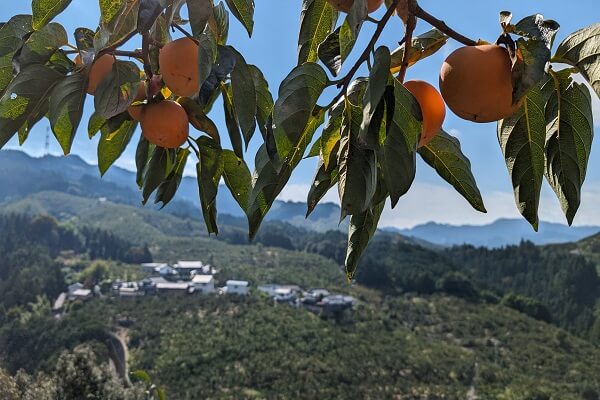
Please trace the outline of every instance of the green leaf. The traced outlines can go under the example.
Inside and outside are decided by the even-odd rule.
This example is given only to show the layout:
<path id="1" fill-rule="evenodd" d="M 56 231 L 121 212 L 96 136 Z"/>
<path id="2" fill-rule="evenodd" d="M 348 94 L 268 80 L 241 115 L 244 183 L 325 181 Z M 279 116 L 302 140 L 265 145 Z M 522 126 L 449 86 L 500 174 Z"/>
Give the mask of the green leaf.
<path id="1" fill-rule="evenodd" d="M 143 33 L 149 32 L 152 27 L 159 16 L 163 12 L 163 7 L 160 0 L 140 0 L 140 6 L 139 4 L 137 23 L 137 28 L 138 32 Z M 190 10 L 190 14 L 193 12 Z"/>
<path id="2" fill-rule="evenodd" d="M 211 73 L 213 66 L 217 59 L 217 44 L 215 36 L 210 29 L 206 29 L 198 38 L 199 44 L 199 53 L 198 57 L 199 71 L 199 78 L 200 86 L 202 86 Z"/>
<path id="3" fill-rule="evenodd" d="M 569 224 L 573 222 L 581 200 L 581 188 L 585 179 L 593 136 L 593 118 L 590 93 L 586 85 L 573 82 L 570 76 L 573 70 L 563 70 L 558 72 L 551 71 L 552 79 L 547 79 L 542 86 L 542 93 L 547 100 L 545 112 L 547 130 L 545 151 L 546 157 L 545 176 L 556 194 Z"/>
<path id="4" fill-rule="evenodd" d="M 393 116 L 388 126 L 382 154 L 383 158 L 382 164 L 387 188 L 390 194 L 392 209 L 396 205 L 401 196 L 408 191 L 414 180 L 416 169 L 416 152 L 418 139 L 422 129 L 421 124 L 416 117 L 420 118 L 420 109 L 418 103 L 401 82 L 394 78 L 393 101 L 389 100 L 387 107 L 388 112 L 393 112 Z"/>
<path id="5" fill-rule="evenodd" d="M 94 111 L 88 122 L 88 136 L 90 139 L 94 137 L 101 129 L 107 122 L 107 120 L 95 112 Z"/>
<path id="6" fill-rule="evenodd" d="M 205 113 L 202 106 L 189 98 L 182 97 L 177 100 L 185 109 L 189 119 L 190 124 L 196 129 L 209 135 L 216 143 L 220 145 L 220 136 L 217 128 L 215 124 Z"/>
<path id="7" fill-rule="evenodd" d="M 337 154 L 339 149 L 339 145 L 341 137 L 341 130 L 343 113 L 345 104 L 343 100 L 332 107 L 329 111 L 329 117 L 324 129 L 320 140 L 321 150 L 324 166 L 327 171 L 331 171 L 331 165 L 337 165 Z"/>
<path id="8" fill-rule="evenodd" d="M 23 145 L 32 129 L 34 125 L 38 123 L 41 119 L 45 117 L 48 111 L 48 102 L 46 99 L 42 104 L 40 108 L 37 112 L 27 119 L 24 125 L 20 128 L 18 133 L 19 145 Z"/>
<path id="9" fill-rule="evenodd" d="M 94 43 L 93 43 L 95 32 L 87 28 L 80 27 L 75 30 L 74 35 L 77 47 L 80 53 L 85 52 L 89 53 L 93 52 Z"/>
<path id="10" fill-rule="evenodd" d="M 138 370 L 130 373 L 131 376 L 136 379 L 144 382 L 149 384 L 151 383 L 151 379 L 147 372 L 142 370 Z"/>
<path id="11" fill-rule="evenodd" d="M 486 210 L 474 177 L 471 170 L 471 163 L 461 150 L 460 142 L 454 137 L 441 130 L 427 145 L 420 147 L 418 151 L 423 160 L 437 172 L 439 176 L 455 188 L 471 205 L 475 210 L 485 213 Z"/>
<path id="12" fill-rule="evenodd" d="M 33 17 L 32 24 L 33 29 L 38 30 L 46 25 L 59 14 L 67 8 L 71 2 L 71 0 L 32 0 L 32 13 Z"/>
<path id="13" fill-rule="evenodd" d="M 4 91 L 13 79 L 13 69 L 12 60 L 15 53 L 12 52 L 0 57 L 0 97 L 4 92 Z"/>
<path id="14" fill-rule="evenodd" d="M 335 28 L 339 13 L 331 6 L 327 0 L 303 0 L 301 19 L 301 25 L 298 43 L 298 65 L 308 62 L 314 62 L 318 61 L 318 47 Z"/>
<path id="15" fill-rule="evenodd" d="M 190 23 L 192 30 L 192 34 L 197 38 L 199 38 L 205 30 L 208 21 L 212 15 L 213 11 L 213 0 L 187 0 L 187 6 Z"/>
<path id="16" fill-rule="evenodd" d="M 313 144 L 310 149 L 308 154 L 307 154 L 305 158 L 310 158 L 315 157 L 320 155 L 320 151 L 321 147 L 320 138 L 318 138 Z"/>
<path id="17" fill-rule="evenodd" d="M 323 123 L 325 110 L 320 107 L 316 107 L 307 124 L 304 131 L 293 145 L 292 150 L 288 155 L 283 163 L 277 169 L 271 162 L 265 145 L 262 145 L 256 155 L 254 181 L 248 204 L 247 214 L 248 218 L 251 238 L 255 236 L 266 214 L 276 198 L 281 192 L 287 183 L 293 171 L 301 160 L 308 146 L 312 140 L 316 129 Z"/>
<path id="18" fill-rule="evenodd" d="M 229 28 L 229 14 L 225 6 L 222 2 L 218 2 L 220 3 L 213 8 L 213 17 L 209 21 L 209 26 L 214 34 L 218 45 L 225 45 L 227 41 L 228 34 Z"/>
<path id="19" fill-rule="evenodd" d="M 523 36 L 516 41 L 517 49 L 521 52 L 522 60 L 519 58 L 513 66 L 512 70 L 513 80 L 513 103 L 515 103 L 525 95 L 529 89 L 535 86 L 544 78 L 546 67 L 551 57 L 551 49 L 554 38 L 560 26 L 555 21 L 549 20 L 545 20 L 539 13 L 525 18 L 518 22 L 514 27 L 515 33 L 519 34 Z"/>
<path id="20" fill-rule="evenodd" d="M 111 19 L 109 23 L 101 25 L 100 29 L 96 33 L 94 40 L 94 46 L 96 53 L 108 47 L 120 44 L 137 32 L 138 15 L 140 3 L 140 0 L 128 0 L 124 3 L 124 7 Z"/>
<path id="21" fill-rule="evenodd" d="M 545 103 L 540 91 L 540 84 L 528 91 L 523 104 L 519 110 L 511 116 L 498 122 L 498 138 L 512 182 L 515 198 L 519 211 L 537 232 L 539 222 L 538 211 L 541 189 L 544 173 L 544 151 L 546 132 L 546 125 L 544 113 Z"/>
<path id="22" fill-rule="evenodd" d="M 147 139 L 141 134 L 136 151 L 135 162 L 136 160 L 136 182 L 140 190 L 143 186 L 143 180 L 147 165 L 149 161 L 151 146 Z"/>
<path id="23" fill-rule="evenodd" d="M 197 166 L 197 174 L 200 200 L 205 223 L 209 234 L 213 233 L 218 234 L 217 217 L 217 195 L 220 181 L 223 174 L 224 163 L 223 162 L 223 152 L 218 144 L 206 137 L 198 139 L 198 146 L 200 150 L 200 160 Z"/>
<path id="24" fill-rule="evenodd" d="M 253 19 L 255 6 L 254 4 L 254 0 L 225 0 L 229 8 L 235 17 L 240 21 L 247 31 L 250 37 L 252 35 L 254 23 Z"/>
<path id="25" fill-rule="evenodd" d="M 39 112 L 48 107 L 48 98 L 53 88 L 63 76 L 59 73 L 48 67 L 38 64 L 34 64 L 23 69 L 12 81 L 8 86 L 4 94 L 0 99 L 0 149 L 11 139 L 24 124 L 35 119 Z"/>
<path id="26" fill-rule="evenodd" d="M 97 153 L 99 170 L 101 175 L 104 175 L 110 167 L 122 154 L 129 143 L 137 126 L 137 122 L 130 119 L 126 112 L 108 120 L 106 124 L 101 127 L 101 136 L 98 145 Z"/>
<path id="27" fill-rule="evenodd" d="M 359 214 L 353 215 L 350 220 L 348 238 L 348 245 L 345 262 L 346 275 L 349 282 L 353 280 L 357 269 L 359 260 L 366 249 L 375 232 L 384 207 L 384 201 L 367 210 Z"/>
<path id="28" fill-rule="evenodd" d="M 0 55 L 6 54 L 6 53 L 17 50 L 20 46 L 14 47 L 13 39 L 17 39 L 21 41 L 29 34 L 33 31 L 32 24 L 32 15 L 20 14 L 12 17 L 5 23 L 0 26 Z M 7 39 L 10 47 L 7 51 L 6 47 Z"/>
<path id="29" fill-rule="evenodd" d="M 252 77 L 252 72 L 241 54 L 231 47 L 236 57 L 235 66 L 231 74 L 231 85 L 233 98 L 232 98 L 237 120 L 239 124 L 243 138 L 247 147 L 255 131 L 256 127 L 257 95 Z"/>
<path id="30" fill-rule="evenodd" d="M 13 64 L 17 71 L 29 65 L 36 64 L 44 64 L 49 61 L 52 55 L 61 47 L 67 44 L 68 40 L 66 31 L 59 23 L 50 23 L 39 30 L 32 33 L 26 41 L 22 48 L 20 54 L 16 55 Z"/>
<path id="31" fill-rule="evenodd" d="M 412 38 L 412 44 L 408 59 L 408 65 L 409 67 L 413 65 L 417 62 L 436 53 L 440 49 L 447 43 L 449 37 L 447 36 L 436 28 L 434 28 L 427 32 Z M 403 44 L 393 51 L 391 55 L 391 73 L 397 73 L 400 69 L 400 68 L 404 54 L 405 45 Z"/>
<path id="32" fill-rule="evenodd" d="M 319 162 L 315 176 L 307 197 L 307 212 L 306 217 L 308 217 L 315 209 L 319 202 L 332 187 L 338 182 L 339 172 L 337 166 L 328 171 L 322 159 L 319 159 Z"/>
<path id="33" fill-rule="evenodd" d="M 600 23 L 598 23 L 577 31 L 568 36 L 558 47 L 556 53 L 551 61 L 566 63 L 576 67 L 590 84 L 593 88 L 598 97 L 600 97 Z"/>
<path id="34" fill-rule="evenodd" d="M 263 140 L 267 135 L 267 126 L 269 119 L 273 112 L 274 104 L 272 94 L 270 93 L 268 83 L 259 68 L 253 65 L 248 65 L 252 76 L 256 95 L 256 119 L 260 130 L 263 136 Z"/>
<path id="35" fill-rule="evenodd" d="M 170 171 L 168 169 L 169 150 L 156 146 L 153 151 L 145 172 L 143 181 L 142 194 L 143 199 L 142 202 L 145 205 L 152 194 L 160 185 Z"/>
<path id="36" fill-rule="evenodd" d="M 86 93 L 87 77 L 82 73 L 76 73 L 66 77 L 55 85 L 49 97 L 49 118 L 52 130 L 60 145 L 65 155 L 69 154 L 78 127 L 82 117 Z"/>
<path id="37" fill-rule="evenodd" d="M 236 57 L 231 47 L 218 45 L 217 48 L 217 57 L 216 61 L 213 65 L 209 75 L 200 88 L 199 97 L 200 104 L 205 105 L 205 112 L 209 112 L 216 97 L 219 91 L 219 87 L 229 76 L 235 67 Z"/>
<path id="38" fill-rule="evenodd" d="M 248 206 L 249 198 L 252 187 L 252 177 L 249 169 L 244 160 L 236 156 L 234 152 L 230 150 L 223 150 L 223 177 L 226 185 L 234 198 L 242 210 L 246 211 Z"/>
<path id="39" fill-rule="evenodd" d="M 123 61 L 117 60 L 113 65 L 112 70 L 99 85 L 96 91 L 94 98 L 95 110 L 102 117 L 109 118 L 126 111 L 134 100 L 137 94 L 140 83 L 140 73 L 136 64 L 129 61 Z"/>
<path id="40" fill-rule="evenodd" d="M 226 125 L 233 148 L 238 157 L 243 158 L 242 134 L 240 130 L 239 123 L 236 116 L 237 115 L 234 109 L 231 86 L 230 84 L 221 85 L 221 89 L 223 97 L 223 101 Z"/>
<path id="41" fill-rule="evenodd" d="M 342 122 L 341 135 L 337 164 L 339 169 L 338 189 L 342 211 L 342 218 L 348 215 L 360 214 L 370 206 L 377 184 L 377 159 L 375 151 L 362 146 L 358 139 L 359 132 L 362 116 L 362 108 L 360 104 L 356 105 L 351 104 L 347 99 Z"/>
<path id="42" fill-rule="evenodd" d="M 162 203 L 161 208 L 164 208 L 174 197 L 182 179 L 184 170 L 186 165 L 190 150 L 186 148 L 181 148 L 177 150 L 175 162 L 173 167 L 166 179 L 158 187 L 155 199 L 155 204 Z"/>
<path id="43" fill-rule="evenodd" d="M 107 24 L 113 20 L 121 11 L 125 5 L 126 0 L 99 0 L 99 4 L 101 16 L 101 21 L 103 24 Z"/>
<path id="44" fill-rule="evenodd" d="M 322 43 L 318 47 L 317 53 L 319 58 L 335 77 L 340 72 L 343 63 L 351 52 L 355 44 L 362 25 L 367 16 L 367 0 L 356 0 L 353 4 L 342 25 L 328 35 Z"/>
<path id="45" fill-rule="evenodd" d="M 170 27 L 173 22 L 178 23 L 183 23 L 182 19 L 180 15 L 180 11 L 183 6 L 186 2 L 186 0 L 162 0 L 164 1 L 163 5 L 166 5 L 165 16 L 167 24 Z"/>
<path id="46" fill-rule="evenodd" d="M 360 135 L 362 139 L 367 137 L 371 121 L 381 101 L 386 90 L 387 83 L 390 78 L 390 53 L 388 47 L 382 46 L 375 51 L 373 65 L 370 71 L 368 84 L 364 96 L 363 105 L 364 107 Z"/>
<path id="47" fill-rule="evenodd" d="M 284 160 L 293 151 L 295 145 L 303 135 L 308 123 L 311 119 L 317 101 L 327 84 L 328 80 L 325 71 L 316 63 L 306 63 L 293 69 L 280 85 L 278 98 L 275 103 L 273 113 L 274 131 L 279 157 Z"/>

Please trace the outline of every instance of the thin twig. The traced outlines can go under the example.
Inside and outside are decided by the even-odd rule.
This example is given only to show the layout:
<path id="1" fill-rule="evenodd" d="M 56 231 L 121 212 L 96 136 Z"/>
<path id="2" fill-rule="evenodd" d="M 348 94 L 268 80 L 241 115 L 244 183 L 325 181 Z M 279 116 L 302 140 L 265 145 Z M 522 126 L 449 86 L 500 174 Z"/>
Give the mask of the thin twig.
<path id="1" fill-rule="evenodd" d="M 195 40 L 193 41 L 197 42 L 197 38 L 196 40 L 193 35 L 188 32 L 183 28 L 177 24 L 173 22 L 171 25 L 172 27 L 178 30 L 190 39 Z"/>
<path id="2" fill-rule="evenodd" d="M 200 156 L 200 152 L 198 148 L 195 144 L 194 141 L 189 138 L 187 140 L 188 144 L 192 149 L 195 153 L 199 160 Z"/>
<path id="3" fill-rule="evenodd" d="M 142 36 L 142 55 L 144 67 L 144 71 L 146 75 L 146 81 L 149 83 L 151 80 L 153 75 L 149 55 L 149 48 L 150 38 L 148 33 L 144 33 Z"/>
<path id="4" fill-rule="evenodd" d="M 405 77 L 409 64 L 409 58 L 412 47 L 412 37 L 414 30 L 416 26 L 416 17 L 410 13 L 406 26 L 406 30 L 404 38 L 404 51 L 401 65 L 400 66 L 400 70 L 398 76 L 398 80 L 403 84 Z"/>
<path id="5" fill-rule="evenodd" d="M 136 58 L 141 60 L 143 59 L 141 50 L 128 51 L 120 50 L 113 50 L 108 52 L 104 51 L 103 54 L 109 54 L 117 56 L 126 57 Z M 67 55 L 74 54 L 78 54 L 81 52 L 78 50 L 63 50 L 63 52 Z M 95 57 L 98 58 L 98 56 Z"/>
<path id="6" fill-rule="evenodd" d="M 330 85 L 336 85 L 337 87 L 342 89 L 331 102 L 327 108 L 329 108 L 335 104 L 341 97 L 345 95 L 348 87 L 352 80 L 352 79 L 360 67 L 370 56 L 370 54 L 383 31 L 387 23 L 393 14 L 399 0 L 394 0 L 382 18 L 377 24 L 377 26 L 373 36 L 366 47 L 363 52 L 354 65 L 344 77 L 334 81 L 330 82 Z"/>
<path id="7" fill-rule="evenodd" d="M 419 18 L 427 22 L 431 25 L 435 27 L 450 37 L 466 45 L 471 46 L 477 45 L 477 42 L 455 31 L 451 28 L 443 21 L 438 19 L 424 10 L 418 5 L 416 5 L 414 15 Z"/>

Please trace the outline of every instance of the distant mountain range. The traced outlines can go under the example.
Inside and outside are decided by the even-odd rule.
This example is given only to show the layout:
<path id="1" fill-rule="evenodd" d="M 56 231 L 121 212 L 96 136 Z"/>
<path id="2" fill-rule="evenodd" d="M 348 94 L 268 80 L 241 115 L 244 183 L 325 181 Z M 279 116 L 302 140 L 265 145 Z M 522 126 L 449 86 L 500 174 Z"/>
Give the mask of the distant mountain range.
<path id="1" fill-rule="evenodd" d="M 0 152 L 0 204 L 22 199 L 32 194 L 45 191 L 58 191 L 83 197 L 96 198 L 105 197 L 113 202 L 136 206 L 141 206 L 141 195 L 135 183 L 135 173 L 122 168 L 112 167 L 104 177 L 100 179 L 97 167 L 89 164 L 74 154 L 68 157 L 46 156 L 37 159 L 20 151 L 4 150 Z M 565 225 L 545 222 L 540 223 L 539 232 L 535 233 L 525 220 L 501 219 L 490 224 L 478 226 L 472 225 L 454 226 L 432 222 L 409 229 L 383 228 L 384 230 L 401 234 L 418 240 L 444 246 L 471 244 L 477 246 L 496 247 L 519 243 L 523 239 L 539 244 L 572 242 L 600 232 L 600 227 L 594 226 L 569 227 Z M 267 220 L 284 221 L 300 227 L 322 232 L 329 230 L 346 230 L 347 224 L 339 225 L 340 208 L 336 203 L 321 203 L 307 220 L 305 216 L 307 203 L 276 201 L 267 215 Z M 166 212 L 180 216 L 201 217 L 196 179 L 186 176 L 182 181 L 175 200 L 165 208 Z M 219 214 L 225 216 L 244 217 L 244 213 L 224 186 L 219 192 L 217 201 Z"/>
<path id="2" fill-rule="evenodd" d="M 392 231 L 403 235 L 428 241 L 439 245 L 446 246 L 469 244 L 476 246 L 491 247 L 499 247 L 518 243 L 523 240 L 527 240 L 539 245 L 557 243 L 575 242 L 600 232 L 600 226 L 583 226 L 571 227 L 562 224 L 546 222 L 540 222 L 538 233 L 524 220 L 516 219 L 500 219 L 492 223 L 484 225 L 449 225 L 432 222 L 416 226 L 410 229 L 403 229 L 385 228 L 385 230 Z"/>

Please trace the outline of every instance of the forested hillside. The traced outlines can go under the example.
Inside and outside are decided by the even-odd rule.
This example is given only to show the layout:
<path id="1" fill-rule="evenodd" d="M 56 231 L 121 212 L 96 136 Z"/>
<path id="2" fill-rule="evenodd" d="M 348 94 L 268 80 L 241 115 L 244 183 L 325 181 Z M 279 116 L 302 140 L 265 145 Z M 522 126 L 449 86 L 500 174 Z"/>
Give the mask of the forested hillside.
<path id="1" fill-rule="evenodd" d="M 111 383 L 96 390 L 119 394 L 116 398 L 136 398 L 136 388 L 125 390 L 107 365 L 106 335 L 114 331 L 126 338 L 130 352 L 130 370 L 144 369 L 165 389 L 169 399 L 192 399 L 200 393 L 209 398 L 308 398 L 388 397 L 415 398 L 425 395 L 443 398 L 465 398 L 467 392 L 485 398 L 528 399 L 536 398 L 567 399 L 595 398 L 600 392 L 595 380 L 600 370 L 600 353 L 595 344 L 595 300 L 598 295 L 598 279 L 593 262 L 573 252 L 574 246 L 540 248 L 527 243 L 494 251 L 463 246 L 450 249 L 424 248 L 393 233 L 379 233 L 364 257 L 355 285 L 349 286 L 339 266 L 344 256 L 344 235 L 338 231 L 319 234 L 277 222 L 267 223 L 257 244 L 249 244 L 243 234 L 243 221 L 235 218 L 224 219 L 222 236 L 210 238 L 199 232 L 198 221 L 112 203 L 45 191 L 5 207 L 0 233 L 3 259 L 0 263 L 2 303 L 0 315 L 0 369 L 6 369 L 5 382 L 22 368 L 29 377 L 22 393 L 50 385 L 57 391 L 55 375 L 70 362 L 88 364 L 86 380 L 102 379 Z M 154 260 L 203 259 L 219 267 L 219 282 L 231 278 L 248 279 L 253 286 L 270 282 L 298 284 L 304 287 L 325 287 L 355 296 L 361 302 L 352 314 L 339 321 L 323 319 L 301 310 L 276 305 L 255 293 L 246 299 L 188 297 L 175 299 L 143 298 L 137 300 L 99 299 L 71 306 L 65 317 L 57 321 L 48 310 L 56 294 L 72 281 L 95 282 L 140 274 L 129 254 L 145 254 L 147 248 Z M 34 215 L 38 211 L 51 214 L 62 221 Z"/>

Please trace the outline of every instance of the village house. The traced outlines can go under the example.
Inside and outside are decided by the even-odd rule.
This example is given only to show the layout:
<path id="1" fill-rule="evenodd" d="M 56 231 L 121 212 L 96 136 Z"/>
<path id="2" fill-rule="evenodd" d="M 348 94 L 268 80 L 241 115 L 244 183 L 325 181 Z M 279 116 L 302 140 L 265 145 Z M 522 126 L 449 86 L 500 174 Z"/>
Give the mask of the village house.
<path id="1" fill-rule="evenodd" d="M 215 292 L 214 279 L 213 275 L 193 275 L 192 282 L 195 288 L 195 291 L 202 294 L 209 294 Z"/>
<path id="2" fill-rule="evenodd" d="M 194 285 L 190 282 L 160 282 L 156 284 L 156 290 L 158 294 L 165 295 L 181 295 L 190 294 L 194 293 L 195 289 Z"/>
<path id="3" fill-rule="evenodd" d="M 249 284 L 247 281 L 233 280 L 228 280 L 225 287 L 221 288 L 221 293 L 225 294 L 242 295 L 244 296 L 248 294 L 248 288 Z"/>
<path id="4" fill-rule="evenodd" d="M 85 289 L 83 284 L 77 282 L 68 286 L 68 294 L 67 296 L 69 301 L 82 300 L 87 300 L 93 297 L 93 292 L 89 289 Z"/>
<path id="5" fill-rule="evenodd" d="M 159 274 L 160 269 L 164 267 L 168 267 L 169 266 L 165 263 L 142 263 L 140 266 L 141 272 L 148 274 Z"/>

